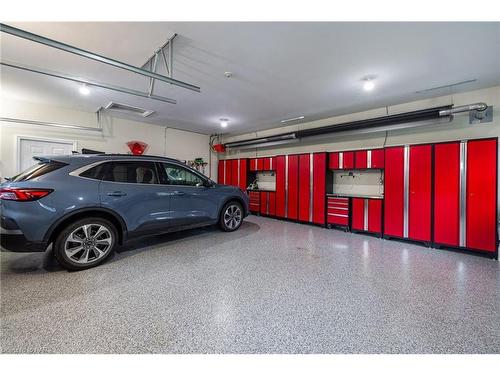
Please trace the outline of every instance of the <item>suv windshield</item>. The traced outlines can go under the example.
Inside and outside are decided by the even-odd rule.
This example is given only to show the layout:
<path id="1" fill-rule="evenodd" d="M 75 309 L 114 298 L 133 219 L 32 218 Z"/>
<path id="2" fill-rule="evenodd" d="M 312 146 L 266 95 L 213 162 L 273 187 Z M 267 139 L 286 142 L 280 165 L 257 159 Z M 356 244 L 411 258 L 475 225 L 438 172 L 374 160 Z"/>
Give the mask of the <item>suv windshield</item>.
<path id="1" fill-rule="evenodd" d="M 56 170 L 67 164 L 55 161 L 43 161 L 45 162 L 40 162 L 30 167 L 26 170 L 15 176 L 10 179 L 10 181 L 15 182 L 25 181 L 30 180 Z"/>

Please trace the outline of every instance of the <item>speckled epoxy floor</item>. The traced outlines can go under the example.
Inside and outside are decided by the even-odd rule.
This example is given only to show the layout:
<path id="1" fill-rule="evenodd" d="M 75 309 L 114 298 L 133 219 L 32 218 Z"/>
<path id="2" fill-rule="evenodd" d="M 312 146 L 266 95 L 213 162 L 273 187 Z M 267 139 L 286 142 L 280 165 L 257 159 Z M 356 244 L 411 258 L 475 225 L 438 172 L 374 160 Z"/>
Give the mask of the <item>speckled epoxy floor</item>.
<path id="1" fill-rule="evenodd" d="M 58 267 L 49 254 L 1 254 L 1 351 L 5 353 L 433 353 L 500 353 L 500 267 L 497 261 L 464 254 L 429 249 L 419 246 L 316 227 L 251 216 L 236 233 L 221 233 L 215 227 L 145 239 L 130 244 L 105 265 L 82 272 L 68 272 Z"/>

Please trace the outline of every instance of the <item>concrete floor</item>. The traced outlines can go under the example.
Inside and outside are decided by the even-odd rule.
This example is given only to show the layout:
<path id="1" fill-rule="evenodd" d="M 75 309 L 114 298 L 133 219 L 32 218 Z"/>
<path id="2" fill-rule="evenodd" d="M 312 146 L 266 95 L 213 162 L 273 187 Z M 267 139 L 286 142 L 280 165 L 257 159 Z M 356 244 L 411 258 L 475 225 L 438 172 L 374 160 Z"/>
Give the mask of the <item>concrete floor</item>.
<path id="1" fill-rule="evenodd" d="M 236 233 L 224 233 L 212 228 L 155 237 L 131 243 L 111 260 L 102 266 L 84 272 L 68 272 L 60 268 L 48 254 L 1 254 L 1 351 L 5 353 L 379 353 L 500 353 L 500 267 L 497 261 L 464 254 L 429 249 L 419 246 L 316 227 L 251 216 Z"/>

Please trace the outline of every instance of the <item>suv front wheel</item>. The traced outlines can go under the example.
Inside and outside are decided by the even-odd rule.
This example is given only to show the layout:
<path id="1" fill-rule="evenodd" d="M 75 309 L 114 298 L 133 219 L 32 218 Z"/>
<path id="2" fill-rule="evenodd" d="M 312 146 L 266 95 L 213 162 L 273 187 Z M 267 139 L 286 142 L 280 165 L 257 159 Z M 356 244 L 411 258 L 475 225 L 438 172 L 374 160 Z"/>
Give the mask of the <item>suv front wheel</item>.
<path id="1" fill-rule="evenodd" d="M 95 217 L 90 217 L 73 222 L 63 229 L 57 238 L 54 244 L 54 254 L 59 263 L 65 268 L 71 270 L 81 270 L 93 267 L 102 263 L 111 255 L 115 248 L 117 243 L 117 231 L 114 225 L 106 219 Z"/>
<path id="2" fill-rule="evenodd" d="M 226 203 L 222 209 L 219 221 L 219 225 L 223 231 L 229 232 L 237 230 L 241 226 L 243 219 L 243 212 L 242 205 L 236 201 L 231 201 Z"/>

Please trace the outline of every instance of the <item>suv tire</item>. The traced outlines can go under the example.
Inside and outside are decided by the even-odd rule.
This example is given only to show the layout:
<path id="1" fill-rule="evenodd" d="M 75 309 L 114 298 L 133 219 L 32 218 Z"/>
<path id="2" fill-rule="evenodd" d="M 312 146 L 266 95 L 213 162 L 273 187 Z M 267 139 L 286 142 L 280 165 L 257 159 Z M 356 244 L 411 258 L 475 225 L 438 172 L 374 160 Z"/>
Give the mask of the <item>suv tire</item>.
<path id="1" fill-rule="evenodd" d="M 116 247 L 118 238 L 116 227 L 109 221 L 105 219 L 97 217 L 89 217 L 69 224 L 59 233 L 54 244 L 54 254 L 59 263 L 65 268 L 69 270 L 84 270 L 98 265 L 104 262 L 114 251 Z"/>
<path id="2" fill-rule="evenodd" d="M 220 215 L 219 222 L 219 226 L 223 231 L 230 232 L 237 230 L 241 225 L 243 221 L 243 210 L 242 205 L 238 202 L 233 200 L 228 202 L 224 205 Z"/>

